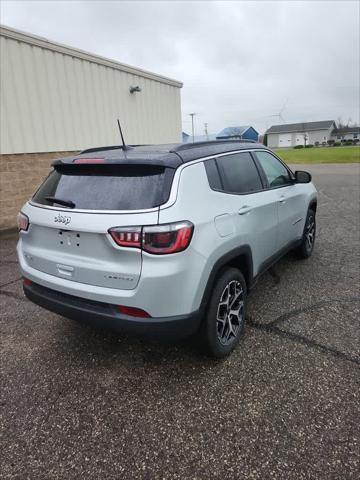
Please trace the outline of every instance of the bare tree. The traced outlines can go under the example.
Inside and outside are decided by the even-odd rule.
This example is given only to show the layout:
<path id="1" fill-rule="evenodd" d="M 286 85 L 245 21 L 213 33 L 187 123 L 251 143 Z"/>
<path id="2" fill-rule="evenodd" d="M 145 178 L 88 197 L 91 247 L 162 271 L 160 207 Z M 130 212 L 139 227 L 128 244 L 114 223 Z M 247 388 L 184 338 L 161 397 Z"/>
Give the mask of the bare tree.
<path id="1" fill-rule="evenodd" d="M 349 127 L 354 127 L 358 126 L 357 122 L 353 122 L 351 117 L 348 118 L 347 122 L 343 121 L 341 116 L 340 115 L 337 119 L 337 128 L 339 129 Z"/>

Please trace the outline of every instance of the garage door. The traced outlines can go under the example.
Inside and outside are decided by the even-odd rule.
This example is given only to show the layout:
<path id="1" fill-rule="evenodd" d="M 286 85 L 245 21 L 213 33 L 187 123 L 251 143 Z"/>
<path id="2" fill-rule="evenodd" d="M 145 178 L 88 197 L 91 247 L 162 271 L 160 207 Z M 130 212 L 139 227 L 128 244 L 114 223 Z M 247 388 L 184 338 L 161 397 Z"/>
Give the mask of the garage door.
<path id="1" fill-rule="evenodd" d="M 279 134 L 279 147 L 290 147 L 291 145 L 291 133 L 289 133 L 284 134 Z"/>

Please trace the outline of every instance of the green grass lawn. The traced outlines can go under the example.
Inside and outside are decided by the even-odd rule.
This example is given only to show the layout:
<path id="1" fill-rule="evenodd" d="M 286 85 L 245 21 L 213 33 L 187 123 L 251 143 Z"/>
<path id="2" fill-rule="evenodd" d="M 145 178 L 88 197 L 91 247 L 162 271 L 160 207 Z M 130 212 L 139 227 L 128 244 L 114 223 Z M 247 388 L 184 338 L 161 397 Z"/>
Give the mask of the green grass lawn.
<path id="1" fill-rule="evenodd" d="M 353 147 L 318 147 L 298 149 L 278 149 L 274 151 L 288 164 L 294 163 L 302 164 L 315 163 L 360 163 L 360 146 L 355 146 Z"/>

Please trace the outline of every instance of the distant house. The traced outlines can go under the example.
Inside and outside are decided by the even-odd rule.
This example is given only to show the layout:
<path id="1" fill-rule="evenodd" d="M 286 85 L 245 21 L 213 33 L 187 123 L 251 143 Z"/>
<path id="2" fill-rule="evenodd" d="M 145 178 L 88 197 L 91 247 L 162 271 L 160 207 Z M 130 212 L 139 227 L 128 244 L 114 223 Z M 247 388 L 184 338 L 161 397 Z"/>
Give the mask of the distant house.
<path id="1" fill-rule="evenodd" d="M 356 127 L 346 127 L 336 128 L 332 131 L 331 138 L 331 139 L 337 141 L 335 142 L 340 142 L 346 140 L 351 140 L 360 139 L 360 127 L 358 126 Z"/>
<path id="2" fill-rule="evenodd" d="M 216 139 L 241 139 L 258 141 L 259 133 L 251 126 L 239 126 L 235 127 L 228 127 L 224 128 L 221 132 L 217 134 Z"/>
<path id="3" fill-rule="evenodd" d="M 200 142 L 216 140 L 216 135 L 214 134 L 210 134 L 206 135 L 195 135 L 194 140 L 194 142 Z M 182 139 L 183 143 L 191 143 L 193 140 L 192 135 L 189 135 L 184 132 L 183 133 Z"/>
<path id="4" fill-rule="evenodd" d="M 289 147 L 293 147 L 298 145 L 315 144 L 315 142 L 319 142 L 319 144 L 325 143 L 332 138 L 332 133 L 336 127 L 335 123 L 332 119 L 327 121 L 322 121 L 310 122 L 291 124 L 275 125 L 269 128 L 266 133 L 267 135 L 267 144 L 270 148 Z"/>

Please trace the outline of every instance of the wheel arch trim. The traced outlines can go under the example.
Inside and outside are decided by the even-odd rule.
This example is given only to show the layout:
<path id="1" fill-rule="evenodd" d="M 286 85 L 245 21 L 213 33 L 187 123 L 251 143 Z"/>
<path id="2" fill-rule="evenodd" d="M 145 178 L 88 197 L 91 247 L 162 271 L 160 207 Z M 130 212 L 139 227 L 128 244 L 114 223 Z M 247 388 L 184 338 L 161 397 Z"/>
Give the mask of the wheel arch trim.
<path id="1" fill-rule="evenodd" d="M 231 250 L 216 260 L 210 272 L 202 298 L 200 306 L 200 310 L 203 314 L 209 301 L 216 279 L 221 271 L 224 267 L 228 266 L 237 267 L 233 264 L 230 263 L 240 257 L 245 258 L 247 266 L 247 271 L 245 272 L 239 269 L 244 276 L 247 285 L 247 289 L 250 290 L 253 282 L 253 266 L 252 253 L 251 249 L 249 245 L 244 245 Z"/>
<path id="2" fill-rule="evenodd" d="M 313 209 L 315 212 L 315 214 L 317 210 L 317 206 L 318 202 L 316 197 L 314 198 L 312 198 L 309 203 L 308 210 L 311 209 Z"/>

